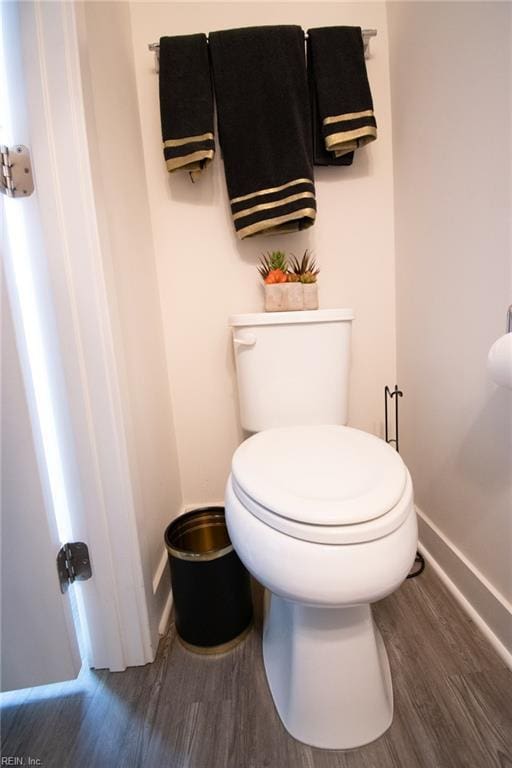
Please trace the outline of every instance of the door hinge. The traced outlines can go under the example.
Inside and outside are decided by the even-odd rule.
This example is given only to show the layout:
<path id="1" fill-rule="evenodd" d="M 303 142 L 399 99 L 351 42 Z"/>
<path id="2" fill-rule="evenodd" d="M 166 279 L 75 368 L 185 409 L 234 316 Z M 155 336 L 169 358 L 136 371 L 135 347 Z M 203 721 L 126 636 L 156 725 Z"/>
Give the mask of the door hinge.
<path id="1" fill-rule="evenodd" d="M 82 542 L 74 542 L 64 544 L 57 555 L 57 567 L 61 591 L 64 594 L 75 580 L 86 580 L 92 577 L 92 573 L 88 548 L 86 544 Z"/>
<path id="2" fill-rule="evenodd" d="M 30 156 L 28 148 L 22 145 L 16 145 L 10 148 L 3 145 L 0 148 L 1 162 L 0 185 L 0 192 L 10 197 L 25 197 L 30 195 L 34 190 L 33 177 Z"/>

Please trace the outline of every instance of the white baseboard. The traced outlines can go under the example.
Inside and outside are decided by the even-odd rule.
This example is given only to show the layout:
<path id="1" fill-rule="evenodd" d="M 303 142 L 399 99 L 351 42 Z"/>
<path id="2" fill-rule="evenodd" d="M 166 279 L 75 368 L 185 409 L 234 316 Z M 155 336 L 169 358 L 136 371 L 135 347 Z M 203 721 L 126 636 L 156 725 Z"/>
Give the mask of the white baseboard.
<path id="1" fill-rule="evenodd" d="M 168 556 L 166 548 L 164 547 L 162 554 L 156 569 L 153 576 L 152 583 L 153 594 L 156 594 L 161 584 L 168 567 Z"/>
<path id="2" fill-rule="evenodd" d="M 162 600 L 163 594 L 167 593 L 158 624 L 158 634 L 161 636 L 165 634 L 168 628 L 170 615 L 173 603 L 172 592 L 170 589 L 170 583 L 168 569 L 168 555 L 167 550 L 165 547 L 153 576 L 152 583 L 153 594 L 155 595 L 162 589 L 162 595 L 157 599 Z"/>
<path id="3" fill-rule="evenodd" d="M 172 608 L 173 601 L 172 592 L 169 592 L 168 596 L 164 605 L 158 627 L 158 632 L 160 636 L 165 635 L 169 626 L 169 622 Z"/>
<path id="4" fill-rule="evenodd" d="M 512 669 L 512 606 L 488 581 L 478 570 L 429 518 L 423 511 L 416 507 L 419 526 L 419 549 L 455 598 L 487 638 L 507 666 Z"/>

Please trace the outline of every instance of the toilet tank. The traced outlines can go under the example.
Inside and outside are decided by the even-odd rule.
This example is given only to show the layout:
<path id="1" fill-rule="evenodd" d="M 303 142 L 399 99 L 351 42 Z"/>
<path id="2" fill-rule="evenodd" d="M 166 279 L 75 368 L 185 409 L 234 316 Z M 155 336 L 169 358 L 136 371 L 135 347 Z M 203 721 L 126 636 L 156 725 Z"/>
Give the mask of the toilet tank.
<path id="1" fill-rule="evenodd" d="M 238 388 L 241 424 L 244 429 L 253 432 L 280 426 L 319 424 L 346 424 L 347 420 L 352 309 L 324 309 L 308 311 L 242 314 L 232 315 L 228 320 L 232 329 Z"/>

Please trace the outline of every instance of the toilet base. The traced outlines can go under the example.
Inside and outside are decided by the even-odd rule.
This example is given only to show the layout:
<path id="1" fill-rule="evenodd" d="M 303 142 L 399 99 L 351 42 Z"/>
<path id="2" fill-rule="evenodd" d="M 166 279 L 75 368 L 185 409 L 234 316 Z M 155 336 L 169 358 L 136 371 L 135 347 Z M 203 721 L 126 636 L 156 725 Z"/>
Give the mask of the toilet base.
<path id="1" fill-rule="evenodd" d="M 267 604 L 263 641 L 263 657 L 268 682 L 277 711 L 286 729 L 294 738 L 311 746 L 328 749 L 351 749 L 367 744 L 382 735 L 391 724 L 393 716 L 393 694 L 388 658 L 381 635 L 373 620 L 370 605 L 363 605 L 335 608 L 294 603 L 273 594 L 266 593 Z"/>

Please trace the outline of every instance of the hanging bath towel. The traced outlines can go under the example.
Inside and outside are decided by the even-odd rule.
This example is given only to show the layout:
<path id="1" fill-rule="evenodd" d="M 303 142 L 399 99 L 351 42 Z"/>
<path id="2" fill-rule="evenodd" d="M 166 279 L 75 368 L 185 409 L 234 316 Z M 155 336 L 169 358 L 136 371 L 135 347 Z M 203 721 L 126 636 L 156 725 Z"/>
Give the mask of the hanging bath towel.
<path id="1" fill-rule="evenodd" d="M 317 99 L 319 126 L 325 144 L 325 148 L 335 158 L 340 158 L 369 143 L 377 138 L 377 128 L 373 110 L 373 103 L 367 75 L 364 54 L 364 44 L 360 27 L 327 27 L 308 30 L 308 62 L 309 74 Z"/>
<path id="2" fill-rule="evenodd" d="M 213 97 L 209 62 L 207 38 L 204 34 L 160 38 L 159 90 L 162 133 L 165 160 L 168 171 L 173 172 L 181 169 L 189 172 L 193 181 L 213 158 L 215 149 L 213 129 Z"/>
<path id="3" fill-rule="evenodd" d="M 232 216 L 237 236 L 241 239 L 254 235 L 297 231 L 311 226 L 315 221 L 316 207 L 312 160 L 312 146 L 308 90 L 305 63 L 303 30 L 297 26 L 271 26 L 230 30 L 210 33 L 209 37 L 218 119 L 219 140 L 222 150 Z"/>

